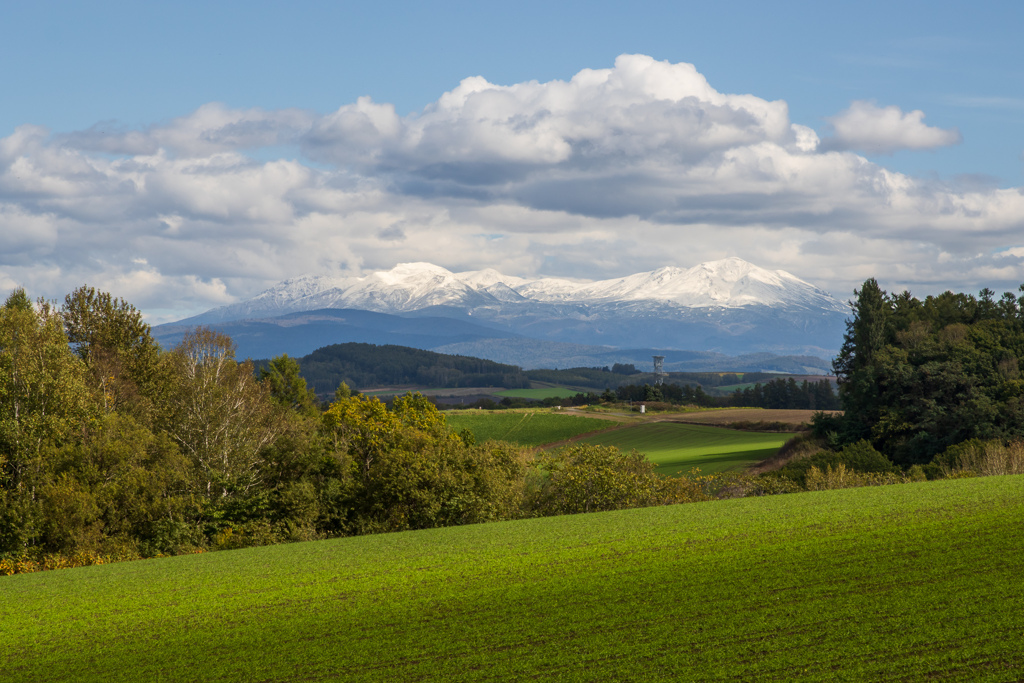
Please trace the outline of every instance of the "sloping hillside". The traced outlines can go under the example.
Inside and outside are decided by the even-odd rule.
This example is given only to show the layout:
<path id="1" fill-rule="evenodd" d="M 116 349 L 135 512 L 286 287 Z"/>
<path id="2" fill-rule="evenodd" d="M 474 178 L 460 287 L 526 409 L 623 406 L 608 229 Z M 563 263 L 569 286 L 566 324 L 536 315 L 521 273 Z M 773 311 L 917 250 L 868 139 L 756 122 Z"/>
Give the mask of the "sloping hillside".
<path id="1" fill-rule="evenodd" d="M 1024 565 L 1024 478 L 1016 476 L 810 493 L 460 527 L 215 553 L 0 578 L 0 653 L 7 681 L 269 680 L 444 681 L 915 680 L 1012 681 L 1024 673 L 1024 594 L 1019 587 Z"/>

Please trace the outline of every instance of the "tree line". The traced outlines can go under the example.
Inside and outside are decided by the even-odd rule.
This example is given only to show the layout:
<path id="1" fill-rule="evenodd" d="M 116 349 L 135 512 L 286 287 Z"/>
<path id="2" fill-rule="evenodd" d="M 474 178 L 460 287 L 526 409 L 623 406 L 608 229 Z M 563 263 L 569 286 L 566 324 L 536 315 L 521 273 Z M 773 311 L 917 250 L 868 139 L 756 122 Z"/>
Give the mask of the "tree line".
<path id="1" fill-rule="evenodd" d="M 856 292 L 842 347 L 833 365 L 838 380 L 843 416 L 819 421 L 818 430 L 838 446 L 865 440 L 899 466 L 929 463 L 953 446 L 972 440 L 1008 441 L 1024 437 L 1024 382 L 1019 361 L 1024 354 L 1024 299 L 1006 291 L 998 300 L 988 287 L 977 296 L 948 292 L 921 300 L 906 292 L 888 295 L 873 278 L 868 280 Z"/>
<path id="2" fill-rule="evenodd" d="M 739 389 L 726 396 L 716 396 L 708 394 L 701 385 L 666 383 L 661 385 L 637 384 L 621 385 L 613 392 L 609 389 L 601 396 L 606 401 L 661 402 L 677 405 L 691 405 L 708 408 L 717 407 L 750 407 L 774 409 L 800 409 L 824 411 L 838 410 L 839 400 L 828 380 L 812 382 L 805 380 L 799 383 L 793 378 L 776 378 L 764 384 L 759 383 Z"/>
<path id="3" fill-rule="evenodd" d="M 634 375 L 645 375 L 648 382 L 653 382 L 656 378 L 653 373 L 640 371 L 632 364 L 621 364 L 617 363 L 609 367 L 579 367 L 563 369 L 531 369 L 523 372 L 528 379 L 547 383 L 601 390 L 608 388 L 613 389 L 628 383 L 635 383 L 637 379 Z M 757 372 L 735 373 L 705 372 L 672 372 L 667 374 L 666 383 L 699 385 L 703 387 L 717 387 L 748 383 L 766 382 L 775 378 L 774 374 Z"/>
<path id="4" fill-rule="evenodd" d="M 841 353 L 835 362 L 843 415 L 815 414 L 812 433 L 794 438 L 777 458 L 780 469 L 761 475 L 661 478 L 642 454 L 578 445 L 539 455 L 504 442 L 476 443 L 469 432 L 454 433 L 431 401 L 415 393 L 398 398 L 389 406 L 339 385 L 328 402 L 320 403 L 293 359 L 281 355 L 260 366 L 236 359 L 230 338 L 200 327 L 170 351 L 159 348 L 138 311 L 126 302 L 86 286 L 70 293 L 61 304 L 31 300 L 23 289 L 14 290 L 0 308 L 0 574 L 26 566 L 67 566 L 50 558 L 134 558 L 302 540 L 727 497 L 981 474 L 1024 472 L 1024 382 L 1018 360 L 1024 352 L 1024 298 L 945 294 L 920 301 L 908 294 L 888 295 L 871 279 L 858 291 Z M 631 385 L 622 391 L 694 402 L 710 399 L 699 385 Z M 762 396 L 810 396 L 813 387 L 776 379 L 762 387 Z"/>
<path id="5" fill-rule="evenodd" d="M 32 302 L 22 288 L 12 292 L 0 308 L 0 574 L 28 567 L 181 553 L 681 501 L 692 495 L 687 485 L 661 479 L 642 455 L 582 445 L 537 457 L 527 450 L 504 442 L 475 443 L 470 432 L 454 433 L 434 405 L 418 393 L 396 398 L 390 406 L 339 385 L 328 403 L 320 403 L 293 359 L 283 355 L 260 365 L 236 359 L 230 338 L 204 327 L 193 330 L 172 350 L 158 347 L 140 313 L 125 301 L 84 286 L 67 296 L 61 306 L 45 301 Z"/>

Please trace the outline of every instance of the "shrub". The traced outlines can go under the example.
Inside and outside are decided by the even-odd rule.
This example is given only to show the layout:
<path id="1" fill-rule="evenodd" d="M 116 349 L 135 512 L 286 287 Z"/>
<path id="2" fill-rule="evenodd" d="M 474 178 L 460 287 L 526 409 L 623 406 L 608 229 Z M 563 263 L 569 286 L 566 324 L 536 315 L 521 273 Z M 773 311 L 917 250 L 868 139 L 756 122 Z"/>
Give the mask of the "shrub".
<path id="1" fill-rule="evenodd" d="M 876 450 L 865 439 L 844 447 L 839 451 L 820 450 L 809 456 L 796 460 L 792 460 L 779 470 L 777 474 L 790 478 L 806 489 L 808 472 L 815 467 L 821 472 L 827 468 L 838 469 L 839 465 L 843 465 L 845 470 L 860 473 L 873 473 L 882 474 L 898 472 L 898 468 L 882 454 Z"/>
<path id="2" fill-rule="evenodd" d="M 541 515 L 569 514 L 647 506 L 663 502 L 662 478 L 654 473 L 654 465 L 642 454 L 634 450 L 624 454 L 618 448 L 577 443 L 543 455 L 537 460 L 537 466 L 546 475 L 539 487 L 526 502 L 526 511 Z"/>
<path id="3" fill-rule="evenodd" d="M 774 455 L 751 468 L 754 473 L 761 474 L 780 469 L 788 463 L 808 458 L 824 450 L 821 439 L 808 432 L 803 432 L 789 439 Z"/>
<path id="4" fill-rule="evenodd" d="M 805 488 L 810 491 L 827 490 L 906 483 L 913 480 L 900 472 L 860 472 L 847 468 L 845 464 L 840 462 L 834 468 L 829 464 L 824 471 L 813 465 L 805 475 Z"/>
<path id="5" fill-rule="evenodd" d="M 945 477 L 1006 475 L 1007 474 L 1024 474 L 1024 442 L 1016 441 L 1006 444 L 999 440 L 981 441 L 976 438 L 951 446 L 934 458 L 933 462 Z"/>

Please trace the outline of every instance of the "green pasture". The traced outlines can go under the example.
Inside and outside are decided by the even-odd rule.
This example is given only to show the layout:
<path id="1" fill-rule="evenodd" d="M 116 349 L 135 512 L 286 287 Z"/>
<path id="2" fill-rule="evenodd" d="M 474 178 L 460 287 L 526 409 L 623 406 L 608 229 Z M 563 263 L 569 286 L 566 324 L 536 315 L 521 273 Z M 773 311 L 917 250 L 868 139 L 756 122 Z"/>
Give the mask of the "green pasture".
<path id="1" fill-rule="evenodd" d="M 582 442 L 616 447 L 626 451 L 635 449 L 646 454 L 651 461 L 657 464 L 656 472 L 667 475 L 684 474 L 696 466 L 705 474 L 740 468 L 771 457 L 793 434 L 749 432 L 699 425 L 676 423 L 648 423 L 635 425 L 585 438 Z"/>
<path id="2" fill-rule="evenodd" d="M 343 681 L 360 682 L 541 680 L 546 681 L 1018 681 L 1024 676 L 1024 476 L 969 479 L 743 499 L 380 535 L 123 563 L 0 578 L 0 655 L 6 683 L 82 681 Z"/>
<path id="3" fill-rule="evenodd" d="M 540 400 L 550 398 L 568 398 L 582 392 L 564 387 L 543 387 L 545 388 L 521 389 L 513 389 L 497 392 L 498 396 L 514 398 L 522 398 L 536 400 Z"/>
<path id="4" fill-rule="evenodd" d="M 501 440 L 513 442 L 525 446 L 534 447 L 567 439 L 583 434 L 614 426 L 612 422 L 600 419 L 538 411 L 450 411 L 445 413 L 448 424 L 457 431 L 468 429 L 474 436 L 478 442 L 489 440 Z"/>

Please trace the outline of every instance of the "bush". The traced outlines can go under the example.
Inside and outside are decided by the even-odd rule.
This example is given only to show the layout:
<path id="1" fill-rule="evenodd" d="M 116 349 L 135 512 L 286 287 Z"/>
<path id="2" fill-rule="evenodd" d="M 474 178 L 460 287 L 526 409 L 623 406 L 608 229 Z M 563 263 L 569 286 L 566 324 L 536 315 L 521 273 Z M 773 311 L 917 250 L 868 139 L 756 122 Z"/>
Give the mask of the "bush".
<path id="1" fill-rule="evenodd" d="M 772 456 L 753 467 L 752 471 L 758 474 L 778 470 L 788 463 L 798 461 L 812 456 L 824 450 L 823 443 L 821 439 L 808 432 L 803 432 L 791 438 Z"/>
<path id="2" fill-rule="evenodd" d="M 835 413 L 827 413 L 820 411 L 813 414 L 810 427 L 813 435 L 826 443 L 831 447 L 837 445 L 840 441 L 840 435 L 843 434 L 844 428 L 843 415 Z"/>
<path id="3" fill-rule="evenodd" d="M 526 511 L 543 516 L 580 513 L 648 506 L 663 502 L 662 478 L 654 473 L 654 465 L 642 454 L 635 450 L 625 453 L 614 447 L 579 444 L 565 447 L 543 455 L 537 461 L 538 468 L 546 475 L 539 487 L 526 502 Z"/>
<path id="4" fill-rule="evenodd" d="M 841 462 L 834 467 L 828 465 L 824 471 L 813 465 L 805 476 L 805 488 L 810 491 L 841 489 L 866 486 L 876 486 L 910 482 L 910 478 L 898 472 L 860 472 L 847 468 L 845 464 Z"/>
<path id="5" fill-rule="evenodd" d="M 860 473 L 894 474 L 900 470 L 882 454 L 876 450 L 865 439 L 849 445 L 838 451 L 821 450 L 807 457 L 797 460 L 792 460 L 783 467 L 778 470 L 777 474 L 790 478 L 802 487 L 807 488 L 807 476 L 812 468 L 817 468 L 820 473 L 829 468 L 838 472 L 839 465 L 843 465 L 844 471 Z"/>
<path id="6" fill-rule="evenodd" d="M 788 478 L 773 473 L 755 477 L 746 477 L 741 480 L 741 495 L 745 497 L 776 495 L 799 492 L 803 490 L 798 483 Z"/>
<path id="7" fill-rule="evenodd" d="M 1006 444 L 999 440 L 982 441 L 976 438 L 951 446 L 934 458 L 932 463 L 945 477 L 1006 475 L 1007 474 L 1024 474 L 1024 442 L 1016 441 Z"/>

